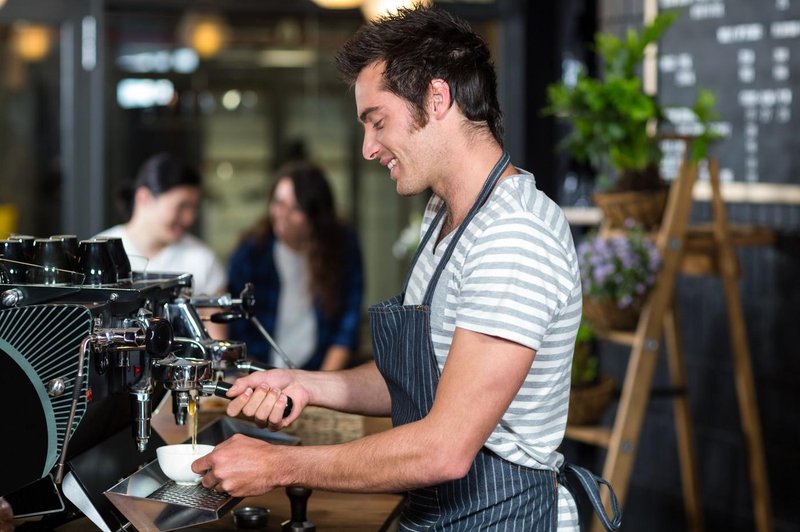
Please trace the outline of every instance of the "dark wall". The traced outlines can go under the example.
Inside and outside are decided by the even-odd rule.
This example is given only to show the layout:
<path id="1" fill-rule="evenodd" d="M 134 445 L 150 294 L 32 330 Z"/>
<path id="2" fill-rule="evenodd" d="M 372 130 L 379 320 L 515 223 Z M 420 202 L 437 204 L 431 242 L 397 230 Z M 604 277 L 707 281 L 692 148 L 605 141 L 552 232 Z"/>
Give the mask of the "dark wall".
<path id="1" fill-rule="evenodd" d="M 778 238 L 775 246 L 738 249 L 743 274 L 740 285 L 762 430 L 776 532 L 800 530 L 800 490 L 794 478 L 800 467 L 800 387 L 795 383 L 800 370 L 797 335 L 800 312 L 800 205 L 728 203 L 731 222 L 761 224 L 774 228 Z M 688 390 L 700 470 L 700 484 L 706 530 L 747 531 L 755 529 L 746 450 L 742 432 L 733 374 L 731 346 L 724 296 L 720 279 L 708 277 L 680 277 L 675 299 L 687 368 Z M 623 530 L 647 530 L 651 532 L 686 530 L 672 408 L 669 398 L 653 397 L 649 403 L 624 511 Z M 643 2 L 606 0 L 599 3 L 601 28 L 616 32 L 641 23 Z M 788 170 L 780 175 L 765 175 L 761 181 L 798 185 L 799 152 L 787 149 L 760 164 Z M 628 359 L 627 349 L 609 344 L 601 344 L 602 371 L 622 380 Z M 605 452 L 572 441 L 564 446 L 567 457 L 601 472 Z M 694 61 L 698 86 L 709 86 L 711 80 L 720 79 L 719 61 Z M 760 127 L 760 146 L 783 145 L 788 139 L 786 130 L 774 124 Z M 736 102 L 740 86 L 735 78 L 728 83 L 712 87 L 725 102 Z M 660 356 L 654 387 L 663 388 L 669 384 L 665 356 Z M 694 221 L 708 221 L 711 216 L 709 203 L 695 203 L 692 215 Z M 742 4 L 762 5 L 762 2 L 721 2 L 730 16 L 740 17 Z M 770 17 L 777 3 L 767 2 L 761 8 L 747 11 L 749 17 Z M 799 83 L 796 77 L 785 81 L 784 87 L 796 92 Z M 745 148 L 718 152 L 739 157 Z M 791 111 L 796 117 L 799 107 L 795 97 Z M 731 160 L 730 168 L 742 168 L 738 160 Z M 706 28 L 706 35 L 713 37 L 717 31 Z M 609 412 L 604 422 L 611 423 L 613 412 Z M 797 39 L 786 45 L 797 49 Z"/>
<path id="2" fill-rule="evenodd" d="M 527 104 L 525 116 L 526 128 L 525 153 L 513 159 L 524 161 L 521 165 L 535 175 L 538 187 L 554 200 L 571 205 L 576 203 L 564 197 L 564 181 L 567 174 L 573 169 L 566 154 L 558 149 L 558 141 L 565 133 L 565 125 L 551 116 L 546 116 L 541 112 L 547 105 L 546 86 L 561 79 L 566 62 L 580 63 L 591 72 L 594 68 L 594 57 L 588 46 L 596 29 L 596 15 L 594 0 L 562 0 L 558 2 L 529 2 L 525 4 L 527 54 L 525 58 Z"/>

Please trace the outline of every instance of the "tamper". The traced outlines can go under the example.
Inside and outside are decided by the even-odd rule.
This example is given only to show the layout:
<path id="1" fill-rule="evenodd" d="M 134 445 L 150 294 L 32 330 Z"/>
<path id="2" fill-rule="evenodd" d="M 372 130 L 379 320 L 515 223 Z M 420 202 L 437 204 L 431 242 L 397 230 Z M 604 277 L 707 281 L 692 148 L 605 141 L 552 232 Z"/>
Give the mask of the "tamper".
<path id="1" fill-rule="evenodd" d="M 307 520 L 306 516 L 308 499 L 311 494 L 312 490 L 298 486 L 291 486 L 286 488 L 286 493 L 290 500 L 291 508 L 291 519 L 283 522 L 282 527 L 282 532 L 315 532 L 316 528 L 314 524 Z"/>

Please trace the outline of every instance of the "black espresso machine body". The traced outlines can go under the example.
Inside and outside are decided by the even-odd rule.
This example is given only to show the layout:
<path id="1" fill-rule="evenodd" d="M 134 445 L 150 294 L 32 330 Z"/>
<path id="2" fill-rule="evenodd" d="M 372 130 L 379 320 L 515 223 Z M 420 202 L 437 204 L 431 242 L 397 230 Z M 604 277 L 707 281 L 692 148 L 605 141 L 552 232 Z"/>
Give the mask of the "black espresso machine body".
<path id="1" fill-rule="evenodd" d="M 155 457 L 155 448 L 164 443 L 150 428 L 150 415 L 166 393 L 166 387 L 150 373 L 159 360 L 174 356 L 242 358 L 245 348 L 234 342 L 217 342 L 209 338 L 190 300 L 192 277 L 188 274 L 151 273 L 136 273 L 132 282 L 106 286 L 23 284 L 0 284 L 0 382 L 6 399 L 1 440 L 3 471 L 0 475 L 0 495 L 10 501 L 16 517 L 74 512 L 102 514 L 92 519 L 96 523 L 106 522 L 111 530 L 125 524 L 96 491 L 109 487 Z M 212 368 L 225 367 L 225 359 L 209 361 Z"/>

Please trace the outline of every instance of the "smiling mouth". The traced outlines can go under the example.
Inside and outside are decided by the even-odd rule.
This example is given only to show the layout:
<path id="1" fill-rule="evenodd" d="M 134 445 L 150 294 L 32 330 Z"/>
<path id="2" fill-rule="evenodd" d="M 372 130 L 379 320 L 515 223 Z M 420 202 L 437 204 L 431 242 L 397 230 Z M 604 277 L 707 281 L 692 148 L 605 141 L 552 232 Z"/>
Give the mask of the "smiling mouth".
<path id="1" fill-rule="evenodd" d="M 386 166 L 391 171 L 397 164 L 397 160 L 398 159 L 394 158 L 388 162 Z"/>

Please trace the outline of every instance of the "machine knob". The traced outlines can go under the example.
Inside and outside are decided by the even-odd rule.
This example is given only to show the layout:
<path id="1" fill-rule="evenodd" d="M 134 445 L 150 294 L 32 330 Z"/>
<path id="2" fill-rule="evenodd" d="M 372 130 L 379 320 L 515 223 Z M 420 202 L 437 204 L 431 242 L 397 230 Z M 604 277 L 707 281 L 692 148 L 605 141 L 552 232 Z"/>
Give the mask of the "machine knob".
<path id="1" fill-rule="evenodd" d="M 162 318 L 156 317 L 149 317 L 145 323 L 145 350 L 152 356 L 156 358 L 162 358 L 168 355 L 172 351 L 173 337 L 173 331 L 172 327 L 168 321 Z"/>
<path id="2" fill-rule="evenodd" d="M 63 379 L 59 378 L 54 378 L 46 384 L 46 388 L 47 392 L 50 397 L 57 397 L 63 394 L 66 390 L 66 385 Z"/>
<path id="3" fill-rule="evenodd" d="M 255 289 L 253 283 L 246 283 L 244 288 L 240 294 L 241 306 L 246 315 L 248 316 L 252 314 L 255 303 Z"/>

